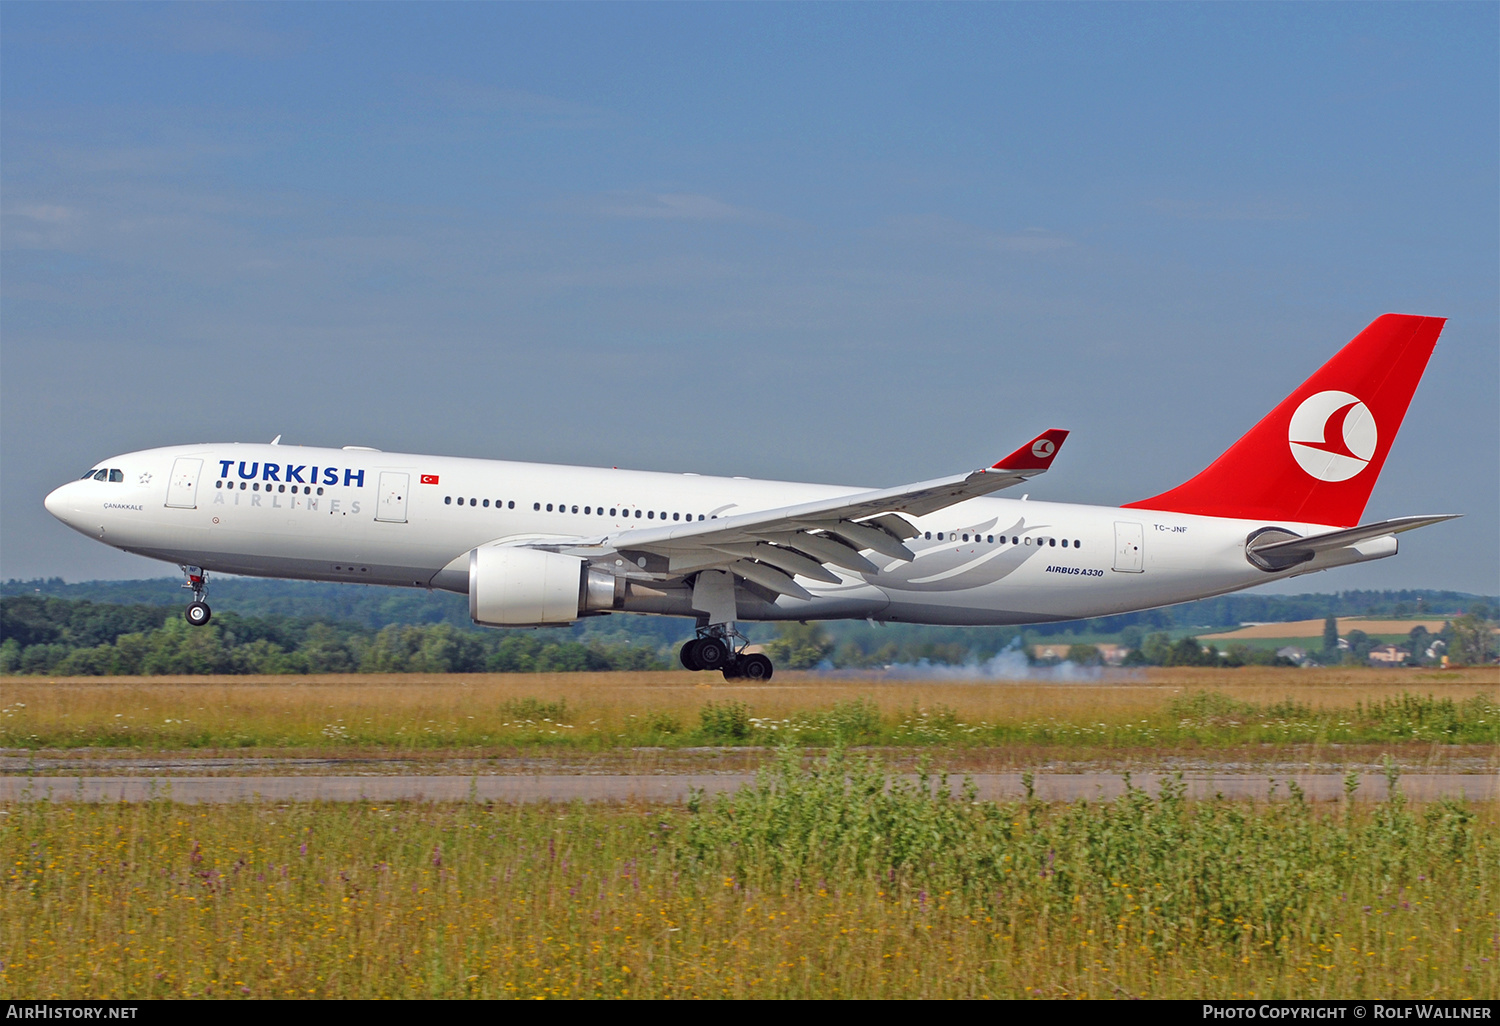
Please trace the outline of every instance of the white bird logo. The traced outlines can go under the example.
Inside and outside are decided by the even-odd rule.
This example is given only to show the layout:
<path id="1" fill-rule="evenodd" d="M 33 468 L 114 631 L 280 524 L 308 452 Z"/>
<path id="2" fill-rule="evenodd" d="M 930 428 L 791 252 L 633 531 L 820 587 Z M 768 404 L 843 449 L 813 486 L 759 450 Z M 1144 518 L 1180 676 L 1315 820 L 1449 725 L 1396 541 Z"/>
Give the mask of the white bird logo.
<path id="1" fill-rule="evenodd" d="M 1359 474 L 1368 464 L 1376 451 L 1378 436 L 1376 423 L 1369 409 L 1358 397 L 1343 391 L 1329 390 L 1311 395 L 1301 403 L 1290 419 L 1288 434 L 1291 453 L 1304 471 L 1320 481 L 1335 482 L 1347 480 Z"/>

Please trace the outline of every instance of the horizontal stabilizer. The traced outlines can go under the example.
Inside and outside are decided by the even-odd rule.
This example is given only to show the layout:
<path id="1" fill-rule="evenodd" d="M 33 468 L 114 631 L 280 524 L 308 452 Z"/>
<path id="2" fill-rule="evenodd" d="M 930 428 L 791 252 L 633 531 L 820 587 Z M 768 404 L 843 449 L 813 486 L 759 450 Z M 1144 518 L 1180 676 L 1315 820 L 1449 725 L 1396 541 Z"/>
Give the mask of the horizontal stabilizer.
<path id="1" fill-rule="evenodd" d="M 1273 571 L 1283 570 L 1311 560 L 1319 553 L 1351 546 L 1372 539 L 1396 534 L 1456 518 L 1461 515 L 1429 515 L 1404 517 L 1306 537 L 1289 536 L 1291 532 L 1274 528 L 1259 532 L 1247 542 L 1246 553 L 1251 562 L 1262 569 Z"/>

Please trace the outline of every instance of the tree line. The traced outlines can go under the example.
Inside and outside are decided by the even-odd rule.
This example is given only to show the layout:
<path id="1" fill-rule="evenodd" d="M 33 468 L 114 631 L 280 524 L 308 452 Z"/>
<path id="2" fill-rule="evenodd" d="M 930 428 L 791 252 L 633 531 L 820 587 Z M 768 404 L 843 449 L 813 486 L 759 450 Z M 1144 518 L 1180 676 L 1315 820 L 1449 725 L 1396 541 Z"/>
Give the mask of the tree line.
<path id="1" fill-rule="evenodd" d="M 1486 605 L 1489 620 L 1500 614 L 1500 598 L 1437 590 L 1354 590 L 1298 595 L 1234 594 L 1162 608 L 1091 619 L 1027 626 L 1028 637 L 1055 638 L 1077 635 L 1115 635 L 1132 626 L 1146 632 L 1236 627 L 1243 622 L 1286 622 L 1335 616 L 1406 615 L 1446 618 L 1470 611 L 1477 602 Z M 214 576 L 210 585 L 214 610 L 230 610 L 250 618 L 285 617 L 355 624 L 374 629 L 396 624 L 447 624 L 470 629 L 466 597 L 446 592 L 362 585 Z M 53 597 L 120 606 L 150 605 L 180 608 L 185 601 L 180 579 L 171 578 L 125 581 L 65 582 L 59 578 L 0 582 L 0 598 Z M 660 647 L 691 634 L 690 622 L 665 617 L 607 617 L 586 619 L 560 631 L 570 639 L 587 642 L 626 632 L 634 639 L 649 636 Z M 1007 643 L 1017 631 L 999 627 L 990 636 L 981 629 L 912 626 L 915 633 L 894 637 L 898 624 L 883 626 L 884 636 L 863 647 L 871 652 L 889 643 L 905 649 L 924 644 L 984 648 Z M 860 621 L 852 623 L 853 633 L 834 627 L 840 643 L 870 628 Z"/>
<path id="2" fill-rule="evenodd" d="M 150 603 L 118 604 L 52 597 L 33 593 L 0 598 L 0 673 L 75 675 L 522 672 L 668 669 L 677 666 L 676 648 L 693 633 L 691 620 L 629 615 L 587 618 L 572 626 L 542 630 L 492 630 L 442 621 L 378 625 L 275 613 L 253 616 L 234 611 L 218 612 L 207 627 L 189 628 L 181 618 L 180 607 Z M 957 665 L 985 661 L 1003 651 L 1053 637 L 1031 627 L 946 627 L 837 621 L 829 623 L 743 624 L 782 669 L 819 667 L 866 668 L 922 663 Z M 1197 640 L 1131 624 L 1113 634 L 1130 651 L 1128 665 L 1225 666 L 1290 664 L 1263 647 L 1232 645 L 1222 652 Z M 1478 666 L 1494 658 L 1493 605 L 1479 599 L 1464 616 L 1450 616 L 1439 633 L 1415 626 L 1402 646 L 1408 665 L 1436 664 L 1446 654 L 1453 663 Z M 1333 638 L 1310 658 L 1321 665 L 1365 664 L 1377 641 L 1354 629 L 1339 642 L 1336 621 L 1329 617 Z M 1068 659 L 1080 665 L 1099 661 L 1098 649 L 1081 639 L 1068 651 Z"/>
<path id="3" fill-rule="evenodd" d="M 68 676 L 424 672 L 541 672 L 662 669 L 671 664 L 657 645 L 633 643 L 631 638 L 575 640 L 545 631 L 468 631 L 448 624 L 391 624 L 375 630 L 361 625 L 283 616 L 245 617 L 232 612 L 218 613 L 206 627 L 188 627 L 176 608 L 152 605 L 115 605 L 33 596 L 0 599 L 0 672 Z"/>

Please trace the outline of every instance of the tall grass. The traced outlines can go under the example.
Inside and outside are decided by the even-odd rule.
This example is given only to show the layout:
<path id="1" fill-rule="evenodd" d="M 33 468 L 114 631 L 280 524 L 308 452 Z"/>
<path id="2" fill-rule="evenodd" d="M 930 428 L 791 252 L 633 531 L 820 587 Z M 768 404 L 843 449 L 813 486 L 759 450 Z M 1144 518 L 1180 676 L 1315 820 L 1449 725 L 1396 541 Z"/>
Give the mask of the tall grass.
<path id="1" fill-rule="evenodd" d="M 1382 688 L 1307 688 L 1292 670 L 1281 689 L 1050 685 L 807 685 L 713 688 L 688 684 L 616 683 L 611 675 L 364 683 L 349 681 L 243 685 L 163 683 L 7 685 L 0 692 L 0 747 L 22 749 L 112 748 L 154 750 L 226 749 L 334 749 L 381 746 L 409 752 L 526 747 L 592 751 L 648 746 L 878 745 L 932 747 L 1057 746 L 1090 750 L 1305 744 L 1378 744 L 1495 745 L 1500 742 L 1500 688 L 1482 686 L 1437 694 Z"/>
<path id="2" fill-rule="evenodd" d="M 163 799 L 136 805 L 20 803 L 0 807 L 0 991 L 15 997 L 296 996 L 337 997 L 585 996 L 928 997 L 1111 996 L 1192 997 L 1467 997 L 1500 992 L 1500 838 L 1496 807 L 1450 803 L 1313 809 L 1297 793 L 1265 803 L 1185 802 L 1179 784 L 1109 802 L 987 804 L 930 776 L 913 786 L 889 779 L 877 764 L 837 753 L 805 770 L 791 751 L 752 788 L 684 806 L 341 804 L 185 808 Z"/>

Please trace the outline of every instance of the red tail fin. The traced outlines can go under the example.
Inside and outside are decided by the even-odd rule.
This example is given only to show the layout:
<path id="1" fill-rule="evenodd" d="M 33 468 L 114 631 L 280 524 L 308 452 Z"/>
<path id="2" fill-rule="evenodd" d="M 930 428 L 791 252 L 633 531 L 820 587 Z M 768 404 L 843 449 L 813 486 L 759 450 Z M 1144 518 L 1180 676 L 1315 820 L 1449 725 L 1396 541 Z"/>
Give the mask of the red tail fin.
<path id="1" fill-rule="evenodd" d="M 1232 518 L 1276 520 L 1347 526 L 1357 524 L 1446 319 L 1389 314 L 1379 317 L 1203 472 L 1176 488 L 1128 507 Z"/>

